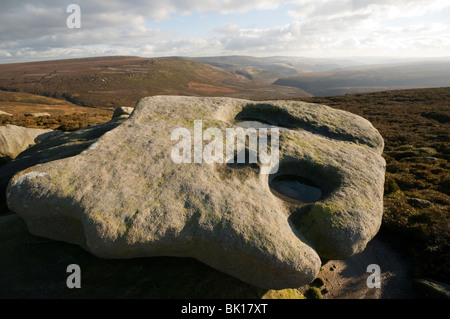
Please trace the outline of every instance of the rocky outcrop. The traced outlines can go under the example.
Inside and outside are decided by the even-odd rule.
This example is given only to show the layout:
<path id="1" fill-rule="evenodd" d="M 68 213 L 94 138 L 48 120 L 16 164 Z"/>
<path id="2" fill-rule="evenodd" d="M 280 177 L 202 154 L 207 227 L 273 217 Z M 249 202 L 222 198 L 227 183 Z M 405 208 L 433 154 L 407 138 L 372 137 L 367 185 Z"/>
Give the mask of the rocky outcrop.
<path id="1" fill-rule="evenodd" d="M 30 146 L 33 145 L 54 134 L 52 129 L 40 129 L 28 128 L 7 124 L 9 125 L 4 126 L 0 126 L 0 158 L 12 159 L 25 150 Z"/>
<path id="2" fill-rule="evenodd" d="M 346 258 L 362 251 L 379 229 L 381 222 L 385 162 L 382 157 L 383 141 L 376 129 L 361 117 L 325 106 L 300 102 L 267 101 L 263 103 L 227 98 L 203 98 L 161 96 L 142 99 L 132 114 L 124 123 L 105 134 L 78 155 L 30 167 L 12 177 L 7 190 L 8 207 L 25 219 L 31 234 L 76 244 L 102 258 L 130 258 L 159 255 L 193 257 L 219 270 L 259 287 L 277 289 L 302 286 L 312 281 L 320 269 L 321 259 Z M 234 128 L 237 121 L 246 120 L 257 121 L 279 127 L 279 167 L 266 174 L 262 163 L 175 163 L 172 156 L 176 142 L 171 134 L 178 128 L 195 132 L 197 120 L 203 120 L 203 129 L 215 128 L 215 144 L 222 142 L 216 130 L 225 132 L 227 128 Z M 291 198 L 306 188 L 313 196 Z M 282 180 L 284 186 L 272 191 L 274 185 Z M 201 144 L 205 149 L 209 145 L 206 138 Z M 273 142 L 276 136 L 269 134 L 269 141 Z M 292 189 L 286 194 L 282 193 L 285 188 Z"/>

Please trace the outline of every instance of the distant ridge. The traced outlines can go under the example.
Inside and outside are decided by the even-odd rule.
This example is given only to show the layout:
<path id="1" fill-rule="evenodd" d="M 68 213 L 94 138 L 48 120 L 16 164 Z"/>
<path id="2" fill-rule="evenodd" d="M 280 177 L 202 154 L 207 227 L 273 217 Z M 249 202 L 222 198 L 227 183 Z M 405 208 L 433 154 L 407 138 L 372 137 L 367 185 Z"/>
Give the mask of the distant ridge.
<path id="1" fill-rule="evenodd" d="M 418 62 L 391 64 L 360 66 L 356 66 L 334 71 L 307 73 L 278 79 L 273 83 L 282 86 L 288 86 L 300 88 L 310 93 L 315 96 L 328 96 L 355 93 L 373 92 L 387 90 L 398 89 L 445 87 L 450 86 L 450 61 L 426 61 L 422 62 Z"/>
<path id="2" fill-rule="evenodd" d="M 274 57 L 263 57 L 261 58 L 249 56 L 218 56 L 216 57 L 206 57 L 186 58 L 190 60 L 208 64 L 230 70 L 238 74 L 242 74 L 248 78 L 253 80 L 271 83 L 281 77 L 290 76 L 306 72 L 312 72 L 336 69 L 353 63 L 342 61 L 338 62 L 319 59 L 312 59 L 280 56 Z"/>
<path id="3" fill-rule="evenodd" d="M 112 110 L 120 106 L 133 107 L 141 97 L 160 95 L 217 96 L 241 98 L 254 100 L 285 99 L 300 97 L 325 96 L 382 91 L 396 89 L 443 87 L 450 86 L 450 60 L 442 59 L 412 61 L 401 63 L 385 63 L 394 60 L 368 59 L 368 63 L 375 61 L 380 64 L 363 64 L 362 59 L 327 59 L 277 56 L 273 57 L 233 56 L 199 57 L 175 57 L 147 58 L 131 56 L 109 56 L 4 64 L 0 64 L 0 90 L 9 91 L 17 91 L 62 99 L 78 105 Z"/>
<path id="4" fill-rule="evenodd" d="M 288 87 L 282 88 L 273 84 L 251 81 L 244 76 L 225 69 L 177 57 L 165 58 L 147 58 L 127 56 L 113 56 L 109 57 L 79 58 L 75 59 L 6 64 L 0 65 L 0 89 L 7 91 L 17 91 L 64 99 L 78 105 L 93 107 L 110 108 L 121 106 L 133 107 L 140 98 L 148 96 L 160 95 L 221 96 L 254 99 L 266 99 L 287 98 L 311 95 L 297 88 Z"/>

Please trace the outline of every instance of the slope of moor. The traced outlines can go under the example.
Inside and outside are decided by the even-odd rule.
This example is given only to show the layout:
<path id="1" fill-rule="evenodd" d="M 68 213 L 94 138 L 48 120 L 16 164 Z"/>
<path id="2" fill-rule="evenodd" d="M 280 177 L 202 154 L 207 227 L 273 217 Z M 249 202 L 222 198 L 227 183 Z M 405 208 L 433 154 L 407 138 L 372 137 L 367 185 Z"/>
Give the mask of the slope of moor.
<path id="1" fill-rule="evenodd" d="M 139 99 L 146 96 L 159 95 L 221 96 L 236 97 L 251 99 L 287 98 L 310 95 L 298 88 L 276 86 L 271 84 L 255 82 L 233 72 L 212 66 L 179 58 L 104 57 L 99 58 L 91 58 L 7 64 L 0 65 L 0 89 L 6 91 L 16 91 L 63 99 L 82 106 L 112 109 L 119 106 L 133 107 Z"/>

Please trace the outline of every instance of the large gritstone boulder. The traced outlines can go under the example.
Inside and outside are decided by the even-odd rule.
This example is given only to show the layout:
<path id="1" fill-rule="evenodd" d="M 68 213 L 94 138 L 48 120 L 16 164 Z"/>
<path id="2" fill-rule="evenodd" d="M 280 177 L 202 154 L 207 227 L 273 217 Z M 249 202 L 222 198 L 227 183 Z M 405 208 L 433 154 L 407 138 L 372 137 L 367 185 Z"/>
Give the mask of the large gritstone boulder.
<path id="1" fill-rule="evenodd" d="M 343 259 L 362 251 L 379 230 L 382 218 L 385 162 L 381 155 L 384 144 L 379 132 L 366 120 L 353 114 L 321 105 L 300 102 L 276 101 L 255 102 L 242 99 L 157 96 L 142 99 L 136 106 L 132 115 L 117 127 L 106 133 L 78 155 L 37 165 L 21 171 L 12 178 L 7 189 L 7 206 L 25 220 L 30 232 L 36 235 L 76 244 L 101 258 L 132 258 L 154 256 L 170 256 L 193 257 L 221 271 L 257 286 L 270 289 L 280 289 L 305 285 L 315 278 L 321 266 L 321 259 Z M 246 146 L 240 149 L 239 138 Z"/>

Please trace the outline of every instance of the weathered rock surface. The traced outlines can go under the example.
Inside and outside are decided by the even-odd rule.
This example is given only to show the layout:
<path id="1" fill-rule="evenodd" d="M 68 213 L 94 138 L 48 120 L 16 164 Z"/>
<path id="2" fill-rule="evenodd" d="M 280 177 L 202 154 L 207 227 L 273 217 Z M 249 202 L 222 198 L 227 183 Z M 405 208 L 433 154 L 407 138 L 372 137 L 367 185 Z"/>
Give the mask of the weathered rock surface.
<path id="1" fill-rule="evenodd" d="M 112 119 L 118 118 L 121 117 L 126 117 L 130 116 L 134 109 L 135 108 L 129 107 L 119 107 L 117 108 L 116 108 L 113 114 Z"/>
<path id="2" fill-rule="evenodd" d="M 116 119 L 106 123 L 97 125 L 71 132 L 65 133 L 59 132 L 48 137 L 19 154 L 16 158 L 8 162 L 4 165 L 0 167 L 0 214 L 6 212 L 6 188 L 9 181 L 15 174 L 29 167 L 40 164 L 77 155 L 94 143 L 101 136 L 105 133 L 121 124 L 124 119 Z"/>
<path id="3" fill-rule="evenodd" d="M 35 144 L 40 141 L 54 134 L 52 129 L 40 129 L 28 128 L 7 124 L 9 125 L 4 126 L 0 126 L 0 158 L 7 158 L 12 159 L 25 150 L 30 146 Z"/>
<path id="4" fill-rule="evenodd" d="M 148 256 L 172 256 L 193 257 L 217 269 L 257 286 L 274 289 L 298 287 L 311 282 L 319 271 L 321 260 L 346 258 L 362 251 L 379 229 L 381 222 L 385 162 L 382 157 L 383 139 L 368 121 L 350 113 L 315 104 L 276 101 L 260 103 L 228 98 L 202 98 L 159 96 L 141 100 L 130 117 L 121 125 L 105 134 L 79 155 L 33 166 L 12 177 L 7 192 L 8 206 L 25 220 L 32 234 L 76 244 L 97 256 L 105 258 L 130 258 Z M 181 127 L 193 130 L 193 120 L 203 120 L 204 127 L 218 128 L 223 132 L 237 120 L 243 119 L 260 121 L 286 128 L 280 131 L 280 166 L 277 173 L 270 175 L 261 174 L 261 170 L 253 165 L 231 165 L 218 163 L 176 164 L 171 160 L 171 151 L 176 142 L 171 140 L 172 130 Z M 298 176 L 311 182 L 321 191 L 321 197 L 313 202 L 292 201 L 271 192 L 270 183 L 283 175 Z"/>

